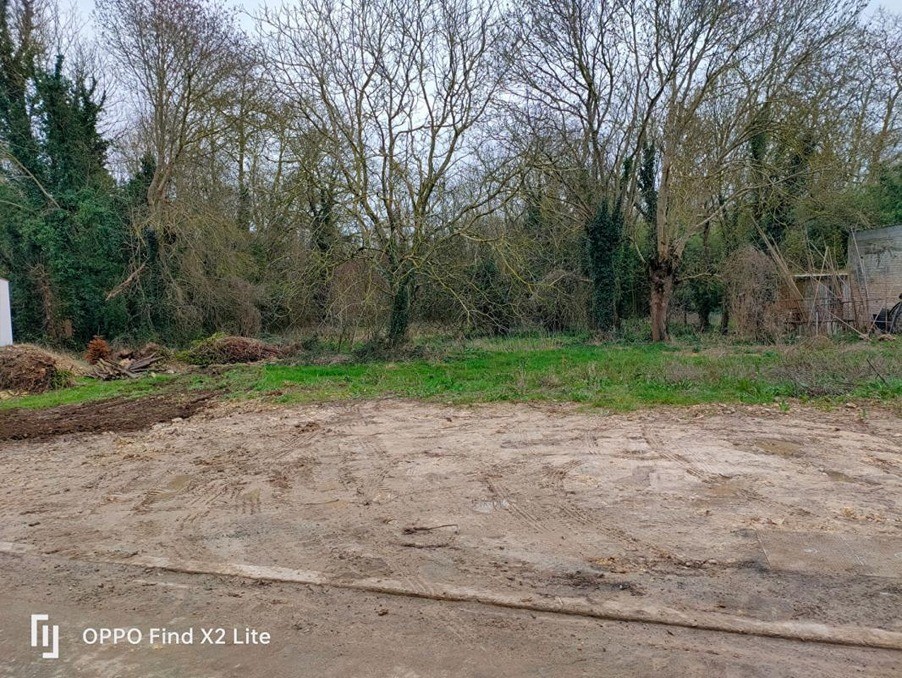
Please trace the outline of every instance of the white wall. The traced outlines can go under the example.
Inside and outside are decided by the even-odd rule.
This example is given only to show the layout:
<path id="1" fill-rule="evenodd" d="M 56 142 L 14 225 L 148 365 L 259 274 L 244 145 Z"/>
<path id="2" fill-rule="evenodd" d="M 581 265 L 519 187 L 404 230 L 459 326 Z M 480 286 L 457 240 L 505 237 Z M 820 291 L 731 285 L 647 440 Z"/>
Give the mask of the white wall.
<path id="1" fill-rule="evenodd" d="M 9 292 L 9 285 L 8 281 L 4 279 L 0 279 L 0 346 L 4 346 L 13 344 L 11 316 L 11 310 Z"/>
<path id="2" fill-rule="evenodd" d="M 897 303 L 902 292 L 902 225 L 879 229 L 859 231 L 850 234 L 848 256 L 849 268 L 858 287 L 858 293 L 867 305 L 867 320 L 883 308 L 891 308 Z"/>

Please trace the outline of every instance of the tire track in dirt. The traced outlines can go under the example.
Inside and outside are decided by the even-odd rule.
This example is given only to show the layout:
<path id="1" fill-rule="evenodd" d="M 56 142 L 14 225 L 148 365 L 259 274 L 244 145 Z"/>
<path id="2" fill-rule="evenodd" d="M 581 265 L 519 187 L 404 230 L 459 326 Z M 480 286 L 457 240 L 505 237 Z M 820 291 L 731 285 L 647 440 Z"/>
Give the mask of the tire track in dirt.
<path id="1" fill-rule="evenodd" d="M 575 503 L 566 496 L 563 486 L 567 473 L 584 463 L 574 459 L 551 470 L 550 477 L 559 480 L 559 487 L 545 485 L 545 489 L 552 489 L 553 507 L 537 501 L 524 494 L 514 494 L 500 478 L 515 475 L 505 471 L 504 467 L 496 466 L 483 478 L 497 506 L 507 507 L 510 514 L 531 529 L 556 538 L 587 529 L 601 533 L 624 545 L 626 549 L 639 550 L 655 554 L 660 560 L 672 560 L 674 556 L 658 546 L 638 538 L 624 530 L 601 520 Z M 598 553 L 589 553 L 584 545 L 571 541 L 567 544 L 581 558 L 592 563 L 597 557 Z M 542 479 L 537 484 L 533 475 L 526 473 L 524 485 L 542 488 Z M 543 473 L 543 479 L 550 476 Z"/>
<path id="2" fill-rule="evenodd" d="M 550 507 L 523 494 L 514 493 L 500 478 L 502 474 L 497 472 L 485 475 L 485 482 L 497 505 L 506 508 L 509 512 L 532 530 L 557 537 L 563 534 L 568 534 L 575 528 L 598 527 L 598 521 L 586 511 L 568 501 L 557 492 L 552 491 L 553 506 Z"/>
<path id="3" fill-rule="evenodd" d="M 192 474 L 182 474 L 158 481 L 162 487 L 152 487 L 146 490 L 142 498 L 131 507 L 131 512 L 141 514 L 172 513 L 169 548 L 181 557 L 196 557 L 201 554 L 210 555 L 205 549 L 199 546 L 203 541 L 203 528 L 226 520 L 231 516 L 252 516 L 260 513 L 263 507 L 265 486 L 257 478 L 263 471 L 255 471 L 255 466 L 267 467 L 267 460 L 242 446 L 237 446 L 207 457 L 194 458 Z M 161 515 L 158 520 L 169 522 Z M 127 485 L 134 486 L 134 480 Z"/>
<path id="4" fill-rule="evenodd" d="M 697 453 L 684 447 L 676 440 L 665 441 L 646 426 L 642 426 L 642 434 L 650 449 L 664 458 L 673 462 L 685 472 L 702 481 L 707 482 L 728 477 L 724 474 L 717 472 L 703 460 L 698 459 Z"/>
<path id="5" fill-rule="evenodd" d="M 347 492 L 362 498 L 364 505 L 371 502 L 380 503 L 391 496 L 384 479 L 397 466 L 376 434 L 367 434 L 366 428 L 376 422 L 355 408 L 354 415 L 342 433 L 350 439 L 338 444 L 340 454 L 338 476 L 340 482 Z M 429 595 L 439 594 L 439 589 L 425 578 L 411 572 L 407 566 L 389 553 L 389 549 L 379 548 L 378 555 L 388 566 L 393 575 L 413 590 Z M 471 631 L 471 625 L 455 610 L 450 608 L 442 612 L 441 622 L 448 632 L 461 642 L 488 652 L 480 637 Z M 327 544 L 319 539 L 318 546 L 330 554 L 330 560 L 338 557 L 340 550 L 334 545 Z M 342 563 L 360 576 L 370 577 L 373 573 L 359 569 L 345 558 Z M 359 427 L 363 431 L 354 431 Z"/>
<path id="6" fill-rule="evenodd" d="M 582 454 L 589 456 L 603 456 L 603 453 L 599 444 L 599 435 L 591 430 L 586 430 L 581 437 L 581 445 L 580 450 Z"/>
<path id="7" fill-rule="evenodd" d="M 862 458 L 863 462 L 884 472 L 884 473 L 898 477 L 902 477 L 902 467 L 890 461 L 879 458 L 872 455 Z"/>
<path id="8" fill-rule="evenodd" d="M 557 466 L 546 466 L 543 473 L 543 478 L 538 481 L 538 488 L 550 489 L 556 502 L 556 508 L 560 513 L 560 517 L 564 526 L 568 526 L 568 523 L 577 526 L 597 528 L 599 522 L 597 518 L 571 500 L 567 494 L 564 483 L 569 473 L 584 464 L 581 460 L 574 459 Z"/>
<path id="9" fill-rule="evenodd" d="M 557 466 L 549 464 L 544 465 L 542 472 L 542 477 L 539 482 L 539 486 L 545 488 L 549 488 L 560 492 L 564 491 L 563 483 L 569 472 L 582 465 L 582 461 L 574 459 Z"/>
<path id="10" fill-rule="evenodd" d="M 360 408 L 354 408 L 349 422 L 342 427 L 341 435 L 349 439 L 338 443 L 339 457 L 339 466 L 338 475 L 339 481 L 346 490 L 363 498 L 364 502 L 379 501 L 390 494 L 385 487 L 384 482 L 392 466 L 392 461 L 388 452 L 377 433 L 367 433 L 367 429 L 378 422 L 371 418 L 367 418 Z"/>
<path id="11" fill-rule="evenodd" d="M 371 440 L 357 440 L 347 443 L 339 443 L 340 456 L 338 477 L 344 488 L 355 495 L 363 497 L 364 501 L 375 501 L 384 494 L 384 480 L 388 472 L 389 462 L 387 452 L 377 439 Z"/>
<path id="12" fill-rule="evenodd" d="M 728 482 L 736 476 L 715 471 L 712 467 L 699 458 L 698 453 L 683 446 L 675 440 L 666 441 L 643 425 L 642 435 L 651 450 L 666 459 L 673 462 L 683 471 L 702 482 L 709 491 L 717 493 L 717 488 Z M 771 508 L 780 507 L 785 512 L 792 512 L 797 510 L 797 506 L 784 502 L 772 497 L 766 497 L 752 488 L 744 487 L 733 488 L 732 492 L 736 500 L 741 500 L 747 507 L 752 501 L 764 504 Z M 667 448 L 676 449 L 676 452 L 671 452 Z M 724 445 L 729 445 L 731 441 L 726 441 Z"/>
<path id="13" fill-rule="evenodd" d="M 303 424 L 298 424 L 294 426 L 295 431 L 291 437 L 285 441 L 286 444 L 274 452 L 272 458 L 274 462 L 284 462 L 298 451 L 313 447 L 314 443 L 322 439 L 323 435 L 331 430 L 325 429 L 317 421 L 309 421 Z"/>
<path id="14" fill-rule="evenodd" d="M 305 486 L 310 485 L 313 479 L 314 469 L 320 464 L 320 460 L 312 454 L 304 454 L 310 450 L 302 441 L 291 441 L 275 450 L 272 457 L 264 467 L 265 476 L 275 498 L 283 498 L 289 493 L 297 482 Z M 311 436 L 310 443 L 316 437 Z"/>

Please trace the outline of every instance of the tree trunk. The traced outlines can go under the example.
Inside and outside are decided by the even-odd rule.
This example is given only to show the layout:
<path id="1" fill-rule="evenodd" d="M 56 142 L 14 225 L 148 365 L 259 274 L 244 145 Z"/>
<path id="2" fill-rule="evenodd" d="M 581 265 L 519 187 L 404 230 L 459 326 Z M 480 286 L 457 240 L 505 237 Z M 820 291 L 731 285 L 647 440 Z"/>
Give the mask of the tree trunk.
<path id="1" fill-rule="evenodd" d="M 387 342 L 389 347 L 393 348 L 403 344 L 407 340 L 410 321 L 410 314 L 412 291 L 412 281 L 410 276 L 405 276 L 393 287 L 392 296 L 392 303 L 388 331 Z"/>
<path id="2" fill-rule="evenodd" d="M 699 332 L 704 333 L 710 329 L 710 318 L 711 308 L 709 303 L 705 299 L 698 309 L 699 319 Z"/>
<path id="3" fill-rule="evenodd" d="M 674 286 L 674 263 L 675 259 L 670 233 L 672 226 L 668 218 L 668 212 L 670 197 L 670 183 L 671 157 L 666 146 L 661 148 L 661 171 L 658 189 L 656 193 L 654 225 L 656 255 L 649 262 L 650 296 L 650 310 L 652 330 L 652 341 L 661 342 L 668 340 L 668 310 Z"/>
<path id="4" fill-rule="evenodd" d="M 667 341 L 669 337 L 667 323 L 668 310 L 673 290 L 675 279 L 670 262 L 650 262 L 650 306 L 652 333 L 652 340 L 656 342 Z"/>
<path id="5" fill-rule="evenodd" d="M 704 278 L 697 309 L 699 318 L 699 328 L 700 332 L 705 332 L 709 330 L 710 326 L 710 314 L 712 310 L 712 284 L 709 278 Z M 711 270 L 710 233 L 710 221 L 704 225 L 702 233 L 703 253 L 703 264 L 706 274 Z"/>
<path id="6" fill-rule="evenodd" d="M 320 188 L 315 198 L 310 203 L 310 211 L 312 215 L 312 245 L 318 256 L 316 279 L 313 295 L 313 304 L 317 314 L 317 321 L 324 326 L 328 320 L 329 303 L 332 293 L 333 265 L 335 254 L 332 250 L 338 245 L 338 235 L 335 227 L 334 212 L 334 194 L 330 188 Z"/>

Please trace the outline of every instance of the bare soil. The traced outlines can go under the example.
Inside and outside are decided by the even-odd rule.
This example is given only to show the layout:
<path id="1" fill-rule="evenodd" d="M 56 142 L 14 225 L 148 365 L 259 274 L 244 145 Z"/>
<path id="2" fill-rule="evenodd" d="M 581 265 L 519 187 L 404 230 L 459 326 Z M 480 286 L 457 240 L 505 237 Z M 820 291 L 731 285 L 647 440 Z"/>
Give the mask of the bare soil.
<path id="1" fill-rule="evenodd" d="M 0 441 L 29 439 L 35 440 L 76 433 L 107 432 L 111 431 L 124 432 L 142 430 L 154 424 L 189 417 L 208 405 L 213 394 L 208 393 L 163 393 L 138 399 L 125 397 L 38 410 L 28 409 L 12 409 L 0 413 Z"/>
<path id="2" fill-rule="evenodd" d="M 611 417 L 566 406 L 499 405 L 462 407 L 383 400 L 281 408 L 260 403 L 219 405 L 142 429 L 99 426 L 94 433 L 5 442 L 0 449 L 0 553 L 0 629 L 42 606 L 77 627 L 112 619 L 129 624 L 252 624 L 273 629 L 275 643 L 267 648 L 148 650 L 85 646 L 71 637 L 66 667 L 90 667 L 90 675 L 206 675 L 216 665 L 215 675 L 624 675 L 891 676 L 902 670 L 900 652 L 548 614 L 486 605 L 429 600 L 451 590 L 479 590 L 531 605 L 565 601 L 624 610 L 668 610 L 687 619 L 730 618 L 765 624 L 819 624 L 832 628 L 902 632 L 902 428 L 893 413 L 878 411 L 715 407 L 648 411 Z M 318 587 L 221 575 L 231 564 L 324 582 Z M 22 676 L 34 665 L 31 647 L 18 647 L 15 634 L 0 633 L 0 652 L 9 652 Z M 360 582 L 393 582 L 418 598 L 360 590 Z M 194 575 L 149 566 L 156 562 L 189 564 Z"/>

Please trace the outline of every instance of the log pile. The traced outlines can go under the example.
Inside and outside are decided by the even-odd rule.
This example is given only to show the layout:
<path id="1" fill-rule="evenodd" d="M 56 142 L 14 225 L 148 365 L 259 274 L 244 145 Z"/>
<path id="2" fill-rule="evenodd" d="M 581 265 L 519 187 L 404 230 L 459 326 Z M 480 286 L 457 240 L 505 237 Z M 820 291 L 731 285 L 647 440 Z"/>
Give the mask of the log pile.
<path id="1" fill-rule="evenodd" d="M 143 357 L 132 359 L 124 359 L 114 363 L 104 359 L 98 360 L 89 376 L 106 381 L 127 378 L 138 378 L 155 364 L 164 358 L 156 353 Z"/>

